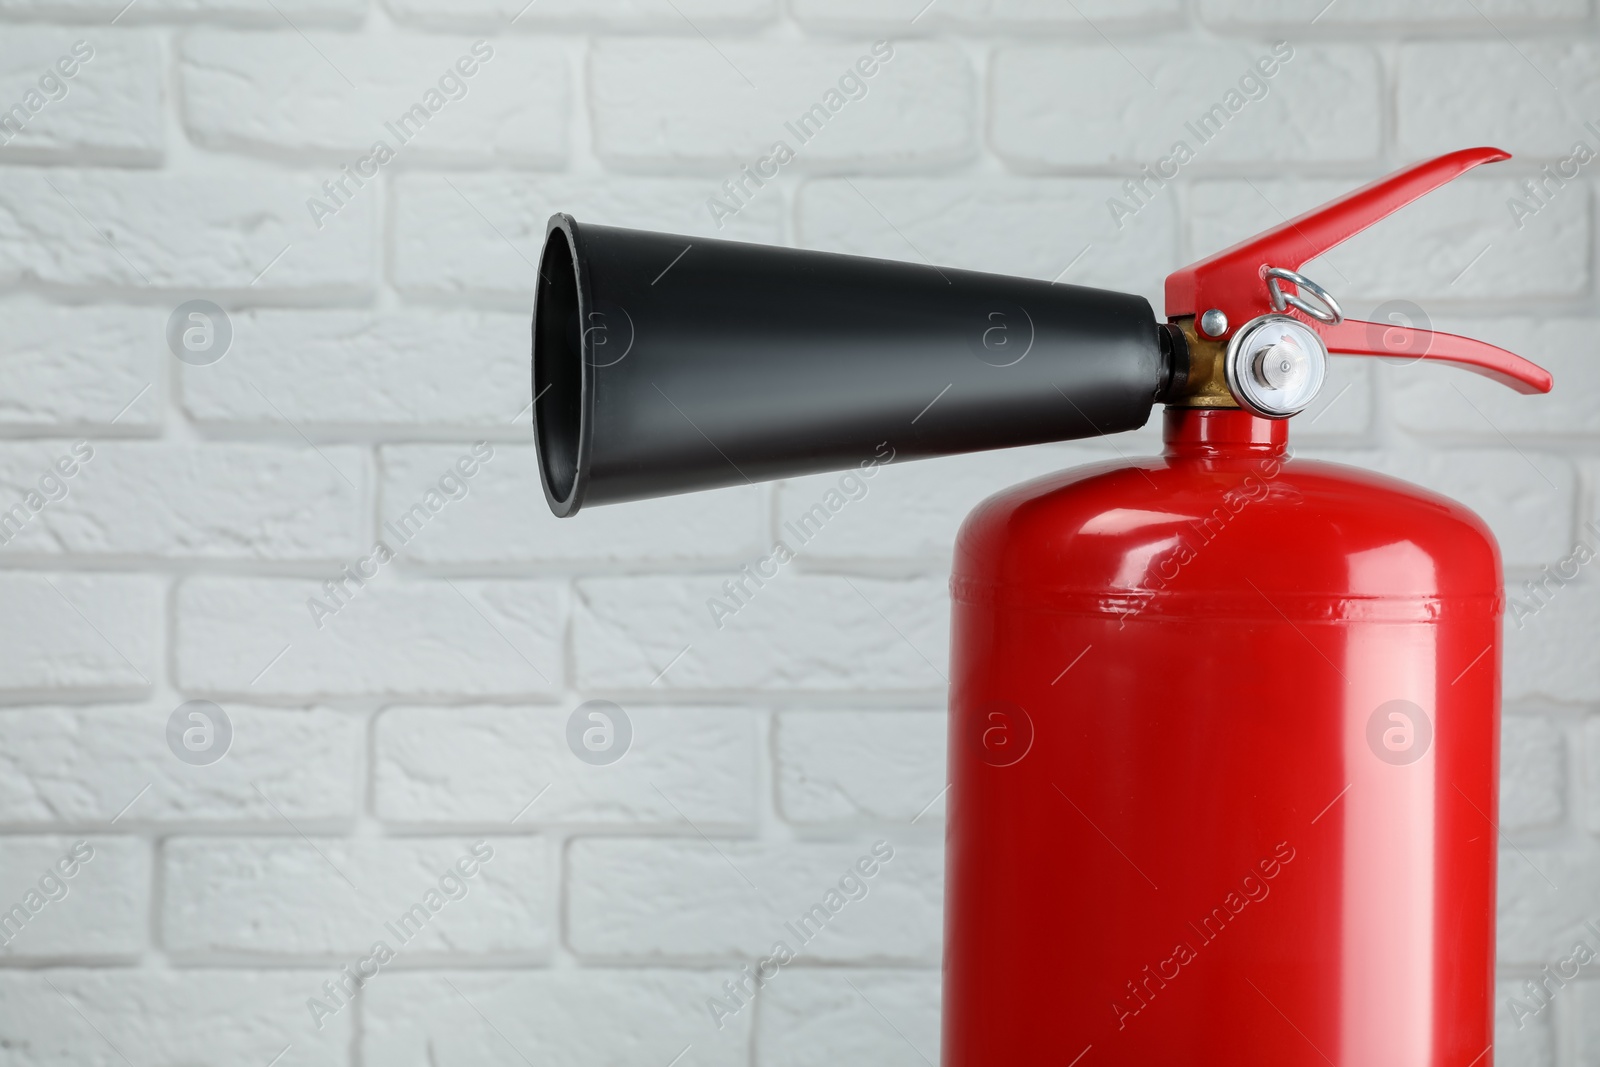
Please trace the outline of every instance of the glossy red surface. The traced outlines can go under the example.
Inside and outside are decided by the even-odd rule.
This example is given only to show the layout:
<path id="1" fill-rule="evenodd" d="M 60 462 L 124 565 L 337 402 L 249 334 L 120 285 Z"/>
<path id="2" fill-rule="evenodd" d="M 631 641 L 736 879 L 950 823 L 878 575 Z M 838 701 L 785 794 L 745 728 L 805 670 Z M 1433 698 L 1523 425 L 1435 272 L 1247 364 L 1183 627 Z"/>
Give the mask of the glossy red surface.
<path id="1" fill-rule="evenodd" d="M 1007 490 L 975 509 L 960 534 L 955 558 L 944 1026 L 945 1066 L 1191 1064 L 1290 1067 L 1485 1067 L 1491 1063 L 1493 945 L 1501 575 L 1497 549 L 1483 522 L 1458 503 L 1365 471 L 1287 457 L 1286 426 L 1237 411 L 1169 411 L 1165 457 L 1077 469 Z"/>

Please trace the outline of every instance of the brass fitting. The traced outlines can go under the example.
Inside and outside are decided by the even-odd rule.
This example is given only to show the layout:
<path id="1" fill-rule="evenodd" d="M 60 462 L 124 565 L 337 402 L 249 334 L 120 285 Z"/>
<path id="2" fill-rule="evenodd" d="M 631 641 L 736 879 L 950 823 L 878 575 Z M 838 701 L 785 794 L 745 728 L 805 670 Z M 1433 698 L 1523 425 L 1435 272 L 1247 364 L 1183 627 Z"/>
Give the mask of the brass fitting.
<path id="1" fill-rule="evenodd" d="M 1227 383 L 1225 368 L 1227 346 L 1225 342 L 1207 338 L 1199 333 L 1193 315 L 1174 320 L 1172 324 L 1180 330 L 1187 344 L 1188 352 L 1188 376 L 1182 383 L 1175 383 L 1169 392 L 1168 405 L 1189 408 L 1239 408 L 1238 404 Z"/>

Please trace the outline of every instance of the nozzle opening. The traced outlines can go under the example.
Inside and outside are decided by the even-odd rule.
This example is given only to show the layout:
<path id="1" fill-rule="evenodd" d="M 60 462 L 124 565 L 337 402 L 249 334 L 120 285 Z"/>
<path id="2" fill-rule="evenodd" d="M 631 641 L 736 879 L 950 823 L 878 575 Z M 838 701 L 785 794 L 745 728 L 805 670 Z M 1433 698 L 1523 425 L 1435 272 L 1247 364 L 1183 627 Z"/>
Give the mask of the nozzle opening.
<path id="1" fill-rule="evenodd" d="M 586 393 L 579 266 L 569 220 L 559 216 L 552 220 L 541 262 L 539 288 L 533 323 L 533 418 L 538 447 L 541 482 L 550 508 L 560 518 L 577 512 L 587 459 L 586 437 L 589 429 L 583 412 Z"/>

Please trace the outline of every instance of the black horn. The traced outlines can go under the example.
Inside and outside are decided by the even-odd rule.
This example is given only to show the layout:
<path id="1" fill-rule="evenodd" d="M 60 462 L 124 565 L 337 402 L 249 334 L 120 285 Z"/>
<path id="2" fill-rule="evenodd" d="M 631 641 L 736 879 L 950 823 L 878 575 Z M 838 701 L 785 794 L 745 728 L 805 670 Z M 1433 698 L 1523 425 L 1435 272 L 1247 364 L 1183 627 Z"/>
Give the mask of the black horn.
<path id="1" fill-rule="evenodd" d="M 1140 427 L 1183 360 L 1180 346 L 1141 297 L 1081 287 L 910 263 L 588 225 L 560 213 L 549 221 L 533 322 L 534 420 L 544 492 L 556 516 L 571 516 L 583 507 L 851 467 L 891 450 L 897 459 L 920 458 L 1108 434 Z"/>

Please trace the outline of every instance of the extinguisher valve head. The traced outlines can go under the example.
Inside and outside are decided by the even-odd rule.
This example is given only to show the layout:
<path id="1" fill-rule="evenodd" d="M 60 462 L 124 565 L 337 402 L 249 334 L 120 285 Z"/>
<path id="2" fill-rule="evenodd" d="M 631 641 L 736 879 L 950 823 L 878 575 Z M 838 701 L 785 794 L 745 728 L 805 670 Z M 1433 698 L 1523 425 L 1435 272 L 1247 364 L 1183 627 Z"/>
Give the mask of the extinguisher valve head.
<path id="1" fill-rule="evenodd" d="M 1228 388 L 1242 407 L 1261 417 L 1276 419 L 1286 418 L 1301 411 L 1315 398 L 1324 381 L 1327 362 L 1327 349 L 1318 334 L 1302 323 L 1285 315 L 1265 315 L 1252 320 L 1237 331 L 1228 346 L 1225 367 Z"/>

